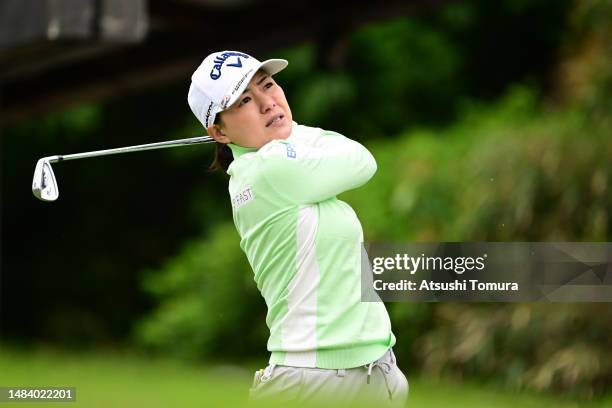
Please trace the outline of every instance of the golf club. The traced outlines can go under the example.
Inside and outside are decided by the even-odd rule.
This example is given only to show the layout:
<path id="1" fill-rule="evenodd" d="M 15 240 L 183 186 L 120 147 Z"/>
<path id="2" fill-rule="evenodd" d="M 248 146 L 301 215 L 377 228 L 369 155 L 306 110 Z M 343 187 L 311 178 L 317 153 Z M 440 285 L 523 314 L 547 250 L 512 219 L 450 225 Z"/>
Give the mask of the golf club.
<path id="1" fill-rule="evenodd" d="M 65 155 L 58 155 L 46 157 L 39 159 L 36 165 L 32 185 L 32 191 L 35 197 L 44 201 L 55 201 L 59 196 L 58 186 L 51 164 L 56 162 L 86 158 L 124 153 L 157 149 L 196 144 L 215 142 L 210 136 L 200 136 L 191 138 L 124 147 L 95 151 Z"/>

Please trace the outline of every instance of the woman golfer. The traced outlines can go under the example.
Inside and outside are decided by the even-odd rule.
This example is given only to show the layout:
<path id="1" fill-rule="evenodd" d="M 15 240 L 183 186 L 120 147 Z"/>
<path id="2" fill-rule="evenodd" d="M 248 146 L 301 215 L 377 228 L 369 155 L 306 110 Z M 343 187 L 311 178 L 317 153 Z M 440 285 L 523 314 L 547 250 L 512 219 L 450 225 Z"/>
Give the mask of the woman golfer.
<path id="1" fill-rule="evenodd" d="M 295 123 L 283 90 L 271 77 L 289 64 L 286 60 L 274 59 L 262 62 L 242 52 L 222 51 L 208 55 L 193 74 L 188 96 L 190 108 L 217 143 L 214 165 L 230 174 L 229 191 L 235 224 L 241 238 L 240 244 L 252 267 L 255 281 L 268 307 L 266 320 L 270 333 L 267 347 L 271 354 L 268 367 L 256 373 L 251 393 L 253 399 L 272 398 L 295 402 L 306 402 L 333 397 L 347 403 L 373 398 L 382 406 L 402 406 L 407 398 L 408 382 L 397 366 L 391 347 L 396 343 L 383 302 L 361 302 L 361 246 L 363 234 L 359 220 L 351 207 L 335 197 L 342 192 L 359 187 L 368 181 L 376 171 L 376 163 L 369 151 L 360 144 L 334 132 Z"/>

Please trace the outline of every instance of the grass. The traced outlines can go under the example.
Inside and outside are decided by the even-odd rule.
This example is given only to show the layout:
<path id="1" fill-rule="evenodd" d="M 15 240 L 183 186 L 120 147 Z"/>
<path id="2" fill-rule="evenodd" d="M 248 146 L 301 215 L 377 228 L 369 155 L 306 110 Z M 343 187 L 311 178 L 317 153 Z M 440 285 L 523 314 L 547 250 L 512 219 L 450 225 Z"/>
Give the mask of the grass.
<path id="1" fill-rule="evenodd" d="M 76 386 L 76 402 L 66 403 L 51 402 L 15 403 L 0 402 L 0 408 L 11 407 L 92 407 L 237 407 L 246 405 L 247 391 L 250 385 L 255 364 L 251 363 L 243 367 L 232 365 L 191 365 L 168 359 L 149 359 L 131 354 L 117 353 L 69 353 L 46 350 L 28 351 L 0 349 L 0 386 L 34 387 L 65 386 Z M 596 402 L 582 403 L 539 394 L 519 393 L 488 387 L 473 383 L 454 384 L 423 378 L 411 379 L 408 407 L 429 407 L 478 408 L 557 407 L 561 408 L 580 407 L 612 407 L 612 396 Z"/>

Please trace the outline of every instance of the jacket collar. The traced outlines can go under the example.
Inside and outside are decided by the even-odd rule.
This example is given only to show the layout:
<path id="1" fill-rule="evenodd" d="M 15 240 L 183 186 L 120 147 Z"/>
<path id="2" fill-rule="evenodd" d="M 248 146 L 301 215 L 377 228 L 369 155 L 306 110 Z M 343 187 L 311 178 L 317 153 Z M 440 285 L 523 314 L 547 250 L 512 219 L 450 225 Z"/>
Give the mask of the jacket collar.
<path id="1" fill-rule="evenodd" d="M 247 153 L 257 152 L 260 148 L 244 147 L 236 144 L 230 143 L 228 145 L 232 152 L 234 159 L 235 160 Z M 292 132 L 295 130 L 298 125 L 294 120 L 292 123 Z"/>
<path id="2" fill-rule="evenodd" d="M 228 145 L 232 152 L 234 159 L 235 160 L 247 153 L 256 152 L 259 148 L 245 147 L 231 143 L 228 144 Z"/>

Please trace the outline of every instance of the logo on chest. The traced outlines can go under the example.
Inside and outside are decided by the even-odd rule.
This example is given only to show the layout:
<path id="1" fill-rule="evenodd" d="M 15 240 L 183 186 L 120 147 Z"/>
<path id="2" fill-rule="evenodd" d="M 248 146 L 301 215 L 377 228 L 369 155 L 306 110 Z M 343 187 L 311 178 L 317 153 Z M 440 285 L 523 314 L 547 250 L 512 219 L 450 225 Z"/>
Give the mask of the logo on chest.
<path id="1" fill-rule="evenodd" d="M 286 158 L 291 159 L 296 159 L 297 157 L 297 153 L 292 144 L 287 143 L 286 146 Z"/>
<path id="2" fill-rule="evenodd" d="M 232 197 L 231 201 L 233 209 L 238 209 L 244 205 L 254 200 L 255 197 L 251 187 L 248 187 L 243 190 Z"/>

